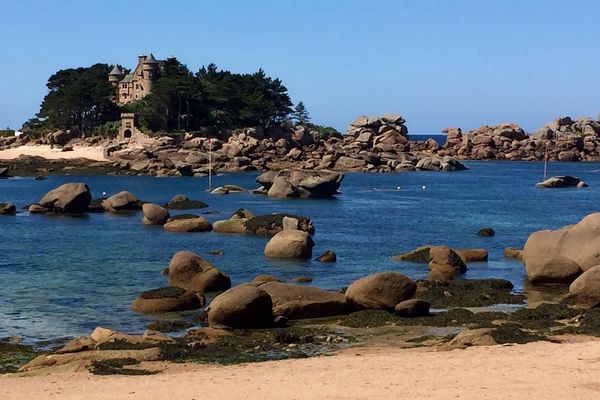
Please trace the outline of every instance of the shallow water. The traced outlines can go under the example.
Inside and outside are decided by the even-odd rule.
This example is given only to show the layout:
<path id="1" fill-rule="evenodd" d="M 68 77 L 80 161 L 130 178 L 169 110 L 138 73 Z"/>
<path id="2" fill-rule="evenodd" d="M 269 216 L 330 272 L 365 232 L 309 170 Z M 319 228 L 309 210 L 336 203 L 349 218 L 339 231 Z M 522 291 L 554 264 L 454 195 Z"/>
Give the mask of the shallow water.
<path id="1" fill-rule="evenodd" d="M 336 251 L 339 260 L 334 265 L 310 261 L 279 261 L 266 259 L 262 253 L 268 237 L 201 233 L 182 234 L 165 232 L 159 227 L 147 227 L 140 224 L 141 212 L 129 217 L 95 213 L 83 218 L 21 214 L 0 217 L 0 336 L 21 335 L 30 340 L 87 334 L 98 325 L 129 332 L 141 332 L 153 317 L 130 312 L 129 305 L 141 291 L 166 285 L 166 278 L 159 273 L 179 249 L 197 252 L 232 277 L 233 284 L 249 280 L 259 274 L 271 274 L 286 280 L 301 275 L 314 276 L 314 285 L 329 289 L 337 289 L 366 274 L 384 270 L 398 270 L 414 278 L 425 277 L 426 265 L 393 262 L 391 256 L 424 244 L 445 244 L 456 247 L 484 247 L 490 251 L 489 263 L 470 263 L 466 278 L 498 277 L 511 280 L 519 291 L 522 287 L 524 272 L 522 263 L 503 258 L 503 249 L 508 246 L 521 247 L 531 231 L 574 223 L 586 215 L 598 210 L 597 202 L 600 192 L 600 174 L 594 171 L 599 166 L 591 163 L 550 163 L 548 172 L 553 175 L 569 174 L 577 176 L 591 184 L 587 189 L 536 189 L 533 185 L 542 178 L 543 163 L 511 162 L 467 162 L 470 170 L 450 173 L 417 172 L 396 174 L 346 174 L 340 198 L 325 200 L 276 200 L 248 193 L 215 196 L 207 194 L 207 178 L 173 178 L 98 176 L 81 177 L 53 176 L 44 181 L 22 178 L 0 180 L 0 201 L 11 201 L 20 207 L 38 200 L 49 190 L 65 182 L 87 182 L 95 198 L 127 189 L 145 201 L 163 203 L 179 192 L 204 201 L 212 207 L 195 212 L 218 211 L 217 215 L 206 215 L 210 220 L 225 219 L 238 208 L 248 208 L 256 214 L 287 212 L 311 217 L 316 228 L 314 256 L 330 249 Z M 256 174 L 232 174 L 214 177 L 214 186 L 228 183 L 254 188 Z M 484 238 L 476 236 L 477 229 L 489 226 L 496 230 L 496 237 Z M 224 256 L 212 256 L 207 252 L 219 249 L 225 250 Z"/>

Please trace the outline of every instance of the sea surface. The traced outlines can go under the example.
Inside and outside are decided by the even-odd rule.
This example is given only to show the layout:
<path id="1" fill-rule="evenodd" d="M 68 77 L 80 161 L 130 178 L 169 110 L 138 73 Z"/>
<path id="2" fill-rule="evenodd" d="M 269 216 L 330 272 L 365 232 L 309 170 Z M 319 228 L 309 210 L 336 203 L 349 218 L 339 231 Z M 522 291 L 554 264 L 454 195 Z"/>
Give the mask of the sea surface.
<path id="1" fill-rule="evenodd" d="M 316 228 L 314 256 L 331 249 L 337 253 L 338 261 L 332 265 L 311 261 L 280 261 L 266 259 L 262 254 L 269 237 L 204 233 L 171 233 L 141 224 L 141 213 L 130 215 L 91 214 L 85 217 L 70 217 L 33 215 L 23 212 L 15 216 L 0 216 L 0 337 L 19 334 L 29 341 L 89 334 L 94 327 L 101 326 L 127 332 L 141 332 L 156 317 L 132 312 L 129 304 L 144 290 L 166 286 L 167 279 L 159 273 L 178 250 L 190 250 L 200 254 L 231 277 L 234 284 L 245 282 L 260 274 L 271 274 L 286 280 L 300 275 L 314 277 L 314 285 L 327 289 L 338 289 L 367 274 L 387 270 L 400 271 L 413 278 L 424 278 L 427 272 L 427 265 L 393 262 L 392 256 L 425 244 L 441 244 L 457 247 L 483 247 L 490 251 L 489 263 L 471 263 L 465 278 L 504 278 L 512 281 L 517 291 L 523 288 L 524 269 L 521 263 L 503 258 L 503 249 L 508 246 L 522 247 L 530 232 L 575 223 L 587 214 L 600 210 L 600 176 L 595 163 L 549 163 L 550 175 L 568 174 L 578 176 L 591 185 L 585 189 L 536 189 L 533 185 L 543 177 L 543 162 L 467 162 L 468 172 L 414 172 L 390 174 L 347 173 L 338 198 L 325 200 L 277 200 L 247 193 L 218 196 L 207 193 L 208 178 L 171 178 L 112 176 L 51 176 L 43 182 L 28 178 L 0 179 L 0 201 L 10 201 L 21 207 L 38 200 L 49 190 L 66 182 L 86 182 L 96 198 L 128 189 L 144 200 L 163 204 L 179 193 L 207 202 L 211 207 L 196 212 L 218 211 L 205 216 L 211 220 L 226 219 L 237 209 L 246 208 L 257 214 L 284 212 L 311 217 Z M 215 176 L 212 185 L 235 184 L 254 189 L 256 174 L 246 173 Z M 493 227 L 497 233 L 494 238 L 479 237 L 475 234 L 481 227 Z M 208 255 L 209 250 L 224 250 L 224 256 Z M 181 318 L 177 314 L 164 317 Z"/>

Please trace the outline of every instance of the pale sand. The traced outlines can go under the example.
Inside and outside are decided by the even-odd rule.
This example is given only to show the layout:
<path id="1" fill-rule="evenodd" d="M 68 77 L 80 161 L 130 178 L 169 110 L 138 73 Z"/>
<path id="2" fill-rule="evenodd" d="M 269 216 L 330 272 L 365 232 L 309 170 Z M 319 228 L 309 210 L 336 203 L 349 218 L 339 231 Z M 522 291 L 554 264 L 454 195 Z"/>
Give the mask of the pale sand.
<path id="1" fill-rule="evenodd" d="M 233 366 L 213 366 L 189 364 L 170 364 L 165 372 L 152 376 L 95 376 L 85 373 L 24 378 L 5 376 L 0 378 L 0 400 L 79 399 L 93 400 L 152 399 L 196 400 L 225 399 L 416 399 L 516 399 L 520 400 L 567 399 L 600 399 L 600 340 L 582 342 L 556 344 L 540 342 L 525 345 L 480 347 L 443 352 L 430 349 L 403 349 L 385 347 L 348 350 L 334 356 L 248 364 Z"/>
<path id="2" fill-rule="evenodd" d="M 49 145 L 26 145 L 0 151 L 0 160 L 9 160 L 17 158 L 20 155 L 40 156 L 47 159 L 62 159 L 85 158 L 97 161 L 107 161 L 103 154 L 103 148 L 100 146 L 75 146 L 72 151 L 62 152 L 59 148 L 51 149 Z"/>

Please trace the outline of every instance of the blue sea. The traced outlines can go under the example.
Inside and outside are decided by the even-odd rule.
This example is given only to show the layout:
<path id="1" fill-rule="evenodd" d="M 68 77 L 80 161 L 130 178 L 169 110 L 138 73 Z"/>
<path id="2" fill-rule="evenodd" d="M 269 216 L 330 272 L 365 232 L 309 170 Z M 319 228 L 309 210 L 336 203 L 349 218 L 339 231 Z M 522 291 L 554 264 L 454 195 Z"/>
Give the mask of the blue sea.
<path id="1" fill-rule="evenodd" d="M 179 193 L 207 202 L 211 206 L 198 212 L 214 211 L 218 213 L 205 215 L 211 220 L 226 219 L 237 209 L 246 208 L 257 214 L 286 212 L 310 217 L 316 226 L 314 256 L 331 249 L 338 254 L 338 262 L 325 265 L 314 261 L 280 261 L 266 259 L 262 254 L 269 237 L 202 233 L 171 233 L 141 224 L 141 213 L 130 215 L 91 214 L 85 217 L 69 217 L 20 214 L 13 216 L 0 216 L 0 337 L 19 334 L 29 341 L 89 334 L 94 327 L 103 326 L 126 332 L 141 332 L 154 317 L 132 312 L 129 305 L 142 291 L 166 285 L 166 278 L 159 274 L 176 251 L 190 250 L 200 254 L 231 277 L 234 284 L 245 282 L 260 274 L 271 274 L 285 280 L 301 275 L 314 277 L 314 285 L 328 289 L 338 289 L 367 274 L 387 270 L 400 271 L 413 278 L 424 278 L 427 272 L 427 265 L 393 262 L 392 256 L 425 244 L 441 244 L 457 247 L 483 247 L 490 251 L 489 262 L 470 264 L 465 278 L 504 278 L 513 281 L 517 292 L 523 287 L 524 271 L 521 263 L 503 258 L 503 249 L 509 246 L 522 247 L 530 232 L 575 223 L 585 215 L 599 210 L 600 176 L 594 163 L 550 163 L 548 168 L 551 175 L 568 174 L 578 176 L 591 185 L 585 189 L 535 189 L 534 184 L 542 178 L 544 164 L 535 162 L 466 162 L 470 170 L 450 173 L 416 172 L 389 174 L 347 173 L 338 198 L 325 200 L 277 200 L 247 193 L 218 196 L 207 193 L 207 178 L 170 178 L 115 176 L 50 176 L 46 181 L 36 181 L 31 178 L 0 179 L 0 202 L 11 201 L 20 207 L 39 200 L 48 190 L 67 182 L 86 182 L 96 197 L 128 189 L 144 200 L 163 204 Z M 255 173 L 216 176 L 213 185 L 234 184 L 255 189 Z M 497 234 L 489 239 L 475 235 L 481 227 L 493 227 Z M 208 255 L 209 250 L 224 249 L 224 256 Z"/>

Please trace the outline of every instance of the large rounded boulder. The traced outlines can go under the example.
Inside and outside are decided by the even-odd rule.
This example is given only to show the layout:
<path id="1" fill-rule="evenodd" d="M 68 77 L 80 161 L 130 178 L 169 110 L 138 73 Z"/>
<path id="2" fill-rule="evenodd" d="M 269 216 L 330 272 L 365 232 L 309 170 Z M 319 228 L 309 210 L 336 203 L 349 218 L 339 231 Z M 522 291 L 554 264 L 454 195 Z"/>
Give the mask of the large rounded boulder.
<path id="1" fill-rule="evenodd" d="M 143 205 L 142 210 L 144 215 L 142 219 L 142 223 L 146 225 L 163 225 L 167 222 L 170 217 L 169 212 L 165 208 L 155 204 L 148 203 Z"/>
<path id="2" fill-rule="evenodd" d="M 225 275 L 214 266 L 193 252 L 187 251 L 180 251 L 174 255 L 169 264 L 169 286 L 182 288 L 189 291 L 197 293 L 203 293 L 228 290 L 231 286 L 231 282 L 229 277 Z"/>
<path id="3" fill-rule="evenodd" d="M 50 191 L 40 200 L 39 205 L 48 211 L 60 213 L 81 213 L 86 211 L 92 199 L 91 193 L 89 187 L 83 183 L 66 183 Z"/>
<path id="4" fill-rule="evenodd" d="M 155 289 L 143 292 L 139 297 L 135 299 L 132 305 L 132 310 L 137 312 L 152 313 L 180 311 L 196 309 L 203 307 L 202 301 L 196 294 L 177 287 L 168 287 L 164 288 Z"/>
<path id="5" fill-rule="evenodd" d="M 415 283 L 409 278 L 399 272 L 391 271 L 377 273 L 361 278 L 350 285 L 347 289 L 345 294 L 348 300 L 360 307 L 371 309 L 376 309 L 393 310 L 398 303 L 412 298 L 416 291 L 417 287 Z"/>
<path id="6" fill-rule="evenodd" d="M 533 262 L 538 264 L 551 255 L 560 256 L 572 260 L 584 271 L 600 264 L 600 213 L 594 213 L 585 217 L 577 224 L 568 226 L 555 230 L 544 230 L 535 232 L 530 235 L 524 247 L 522 256 L 527 269 Z"/>
<path id="7" fill-rule="evenodd" d="M 268 171 L 260 175 L 257 180 L 268 192 L 269 197 L 282 198 L 296 197 L 307 198 L 326 198 L 334 196 L 337 192 L 345 176 L 338 172 L 326 170 L 311 170 L 285 169 L 280 171 Z"/>
<path id="8" fill-rule="evenodd" d="M 429 266 L 429 271 L 434 270 L 438 268 L 449 269 L 454 269 L 458 273 L 465 273 L 467 269 L 465 263 L 461 257 L 452 249 L 446 246 L 431 246 L 429 253 L 430 257 Z"/>
<path id="9" fill-rule="evenodd" d="M 600 303 L 600 265 L 593 267 L 586 271 L 571 283 L 569 290 L 571 297 L 575 299 L 577 303 L 584 304 L 591 307 L 597 307 Z"/>
<path id="10" fill-rule="evenodd" d="M 126 191 L 122 191 L 111 196 L 103 201 L 102 205 L 105 210 L 109 212 L 132 211 L 142 210 L 142 204 L 139 200 L 133 193 Z"/>
<path id="11" fill-rule="evenodd" d="M 308 233 L 300 230 L 286 230 L 276 234 L 267 244 L 264 251 L 265 256 L 273 258 L 296 259 L 306 259 L 312 257 L 312 247 L 314 246 L 314 242 Z"/>
<path id="12" fill-rule="evenodd" d="M 238 329 L 261 328 L 272 326 L 274 320 L 273 309 L 271 298 L 268 293 L 260 288 L 250 285 L 239 285 L 228 290 L 216 297 L 210 304 L 208 311 L 208 323 L 210 327 L 225 329 Z"/>

